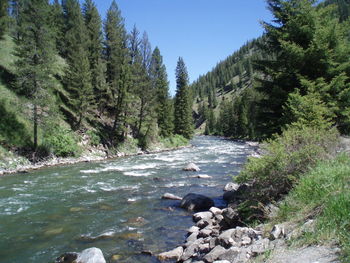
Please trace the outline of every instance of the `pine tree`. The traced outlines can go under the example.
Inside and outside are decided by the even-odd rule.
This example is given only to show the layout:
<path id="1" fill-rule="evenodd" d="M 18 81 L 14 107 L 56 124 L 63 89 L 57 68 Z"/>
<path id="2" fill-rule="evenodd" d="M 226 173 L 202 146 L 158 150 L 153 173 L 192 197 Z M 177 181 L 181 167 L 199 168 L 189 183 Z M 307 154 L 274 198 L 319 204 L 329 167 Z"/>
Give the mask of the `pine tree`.
<path id="1" fill-rule="evenodd" d="M 7 30 L 8 24 L 8 9 L 7 11 L 8 5 L 8 1 L 6 0 L 2 0 L 0 3 L 0 39 L 2 39 L 4 35 Z"/>
<path id="2" fill-rule="evenodd" d="M 165 66 L 163 63 L 163 59 L 161 55 L 158 47 L 156 47 L 152 53 L 151 68 L 151 78 L 153 89 L 155 92 L 157 101 L 156 102 L 156 107 L 155 111 L 158 113 L 157 119 L 159 130 L 159 134 L 164 137 L 167 137 L 171 135 L 174 129 L 173 124 L 171 101 L 169 94 L 169 83 L 167 79 L 167 75 Z"/>
<path id="3" fill-rule="evenodd" d="M 192 108 L 192 104 L 191 97 L 188 85 L 188 75 L 186 67 L 184 62 L 182 58 L 180 57 L 177 63 L 176 72 L 176 80 L 177 86 L 175 99 L 174 112 L 174 130 L 176 134 L 182 135 L 186 138 L 190 139 L 193 135 L 193 129 Z"/>
<path id="4" fill-rule="evenodd" d="M 114 138 L 117 137 L 120 141 L 124 140 L 126 136 L 125 125 L 127 108 L 130 95 L 129 91 L 131 83 L 130 68 L 130 59 L 128 58 L 126 33 L 124 25 L 124 20 L 121 15 L 121 13 L 115 1 L 113 1 L 107 12 L 106 20 L 104 26 L 105 36 L 106 38 L 105 47 L 107 66 L 107 82 L 111 91 L 111 106 L 113 109 L 114 120 L 110 135 L 110 139 L 112 144 L 114 143 Z"/>
<path id="5" fill-rule="evenodd" d="M 52 65 L 55 53 L 55 50 L 51 31 L 48 25 L 48 14 L 49 6 L 47 0 L 34 0 L 24 2 L 18 16 L 20 22 L 17 29 L 21 38 L 16 41 L 17 45 L 16 55 L 19 57 L 16 62 L 17 70 L 17 83 L 19 88 L 31 101 L 33 105 L 33 148 L 35 152 L 38 145 L 38 128 L 45 113 L 50 106 L 49 97 L 51 84 L 52 71 Z"/>
<path id="6" fill-rule="evenodd" d="M 102 41 L 102 22 L 96 6 L 92 0 L 86 0 L 83 4 L 83 14 L 88 37 L 87 47 L 90 67 L 92 78 L 91 78 L 93 89 L 96 95 L 100 110 L 103 107 L 100 102 L 100 98 L 103 102 L 101 95 L 105 95 L 106 91 L 106 85 L 100 81 L 103 81 L 105 70 L 105 64 L 102 58 L 102 52 L 103 48 Z"/>
<path id="7" fill-rule="evenodd" d="M 91 116 L 95 101 L 91 81 L 91 75 L 87 47 L 88 40 L 87 35 L 87 31 L 84 22 L 79 3 L 77 0 L 68 0 L 64 2 L 65 24 L 66 26 L 65 33 L 66 53 L 68 65 L 69 65 L 66 75 L 66 87 L 70 94 L 70 105 L 76 114 L 76 118 L 73 124 L 75 129 L 79 129 L 84 119 L 86 119 Z"/>
<path id="8" fill-rule="evenodd" d="M 63 55 L 65 51 L 64 32 L 64 16 L 63 9 L 59 1 L 60 0 L 54 0 L 51 6 L 50 11 L 50 19 L 49 17 L 50 22 L 50 26 L 52 29 L 56 44 L 56 50 L 60 53 L 58 54 Z"/>

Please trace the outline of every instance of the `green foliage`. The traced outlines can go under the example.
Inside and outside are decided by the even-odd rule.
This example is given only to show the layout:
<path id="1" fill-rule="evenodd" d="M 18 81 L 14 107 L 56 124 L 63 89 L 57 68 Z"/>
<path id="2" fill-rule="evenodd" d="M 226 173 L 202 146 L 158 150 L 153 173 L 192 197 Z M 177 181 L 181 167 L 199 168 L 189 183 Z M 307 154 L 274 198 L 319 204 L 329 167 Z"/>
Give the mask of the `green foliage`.
<path id="1" fill-rule="evenodd" d="M 99 145 L 101 143 L 101 139 L 99 135 L 96 131 L 92 130 L 88 130 L 86 133 L 89 137 L 89 139 L 90 145 L 95 146 Z"/>
<path id="2" fill-rule="evenodd" d="M 254 190 L 252 195 L 263 202 L 269 201 L 269 199 L 277 199 L 288 192 L 304 173 L 311 167 L 315 165 L 317 161 L 329 158 L 334 152 L 338 144 L 338 134 L 335 129 L 323 130 L 317 127 L 305 127 L 298 128 L 292 127 L 286 130 L 279 136 L 272 140 L 267 141 L 263 150 L 267 152 L 260 158 L 251 158 L 240 173 L 235 179 L 238 183 L 252 183 Z"/>
<path id="3" fill-rule="evenodd" d="M 43 140 L 43 144 L 47 149 L 55 155 L 59 157 L 80 156 L 81 150 L 78 144 L 78 139 L 76 135 L 70 130 L 59 125 L 53 125 L 48 128 L 45 132 Z"/>
<path id="4" fill-rule="evenodd" d="M 164 137 L 160 138 L 160 143 L 163 144 L 164 147 L 168 149 L 177 147 L 184 146 L 188 145 L 189 141 L 188 139 L 180 135 L 177 134 L 169 137 Z"/>
<path id="5" fill-rule="evenodd" d="M 349 188 L 350 160 L 348 156 L 344 154 L 331 161 L 319 162 L 315 168 L 303 176 L 281 205 L 278 216 L 278 220 L 282 221 L 291 220 L 304 222 L 305 217 L 312 216 L 316 218 L 316 228 L 312 234 L 312 240 L 317 240 L 318 244 L 333 239 L 340 243 L 343 251 L 343 261 L 347 263 L 350 259 L 350 238 L 349 234 L 350 222 L 350 193 Z"/>
<path id="6" fill-rule="evenodd" d="M 8 15 L 7 11 L 8 5 L 8 1 L 6 0 L 4 0 L 0 2 L 0 39 L 2 39 L 4 35 L 8 28 Z"/>
<path id="7" fill-rule="evenodd" d="M 298 90 L 290 94 L 286 105 L 284 109 L 285 113 L 285 118 L 289 119 L 288 123 L 292 123 L 290 125 L 298 128 L 302 128 L 303 126 L 307 126 L 322 129 L 326 129 L 332 126 L 331 118 L 332 114 L 331 111 L 321 99 L 321 95 L 313 89 L 309 89 L 306 95 L 302 96 Z"/>
<path id="8" fill-rule="evenodd" d="M 190 91 L 188 85 L 188 76 L 187 69 L 184 62 L 182 58 L 180 57 L 177 64 L 176 71 L 176 80 L 177 86 L 175 99 L 174 120 L 174 130 L 176 134 L 182 135 L 188 139 L 192 138 L 193 134 L 193 128 L 192 107 L 191 109 L 192 104 L 192 100 L 190 95 Z"/>

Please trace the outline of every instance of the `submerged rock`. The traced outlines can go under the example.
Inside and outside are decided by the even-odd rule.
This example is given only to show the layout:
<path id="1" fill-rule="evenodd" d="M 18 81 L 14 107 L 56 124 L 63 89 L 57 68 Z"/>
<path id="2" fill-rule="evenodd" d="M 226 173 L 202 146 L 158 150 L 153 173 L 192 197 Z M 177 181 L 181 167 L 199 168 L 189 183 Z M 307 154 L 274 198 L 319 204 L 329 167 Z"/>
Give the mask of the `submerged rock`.
<path id="1" fill-rule="evenodd" d="M 197 165 L 193 163 L 189 163 L 185 168 L 182 169 L 185 171 L 191 171 L 196 172 L 200 171 L 200 169 Z"/>
<path id="2" fill-rule="evenodd" d="M 214 201 L 210 198 L 203 195 L 191 193 L 189 193 L 183 198 L 181 202 L 180 207 L 186 209 L 190 211 L 194 211 L 207 210 L 214 206 Z"/>
<path id="3" fill-rule="evenodd" d="M 162 199 L 177 200 L 182 200 L 182 198 L 173 194 L 167 193 L 165 193 L 162 197 Z"/>

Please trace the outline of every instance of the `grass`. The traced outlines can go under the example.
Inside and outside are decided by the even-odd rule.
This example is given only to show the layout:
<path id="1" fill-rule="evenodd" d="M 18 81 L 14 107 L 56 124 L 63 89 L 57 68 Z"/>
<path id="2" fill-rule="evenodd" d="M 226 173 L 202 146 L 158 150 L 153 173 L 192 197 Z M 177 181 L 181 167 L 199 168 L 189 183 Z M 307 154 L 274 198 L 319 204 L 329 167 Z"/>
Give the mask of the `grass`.
<path id="1" fill-rule="evenodd" d="M 162 144 L 164 148 L 174 148 L 188 145 L 189 141 L 189 140 L 180 135 L 172 135 L 172 136 L 160 139 L 160 143 Z"/>
<path id="2" fill-rule="evenodd" d="M 297 242 L 305 244 L 316 243 L 326 244 L 336 242 L 342 249 L 342 258 L 343 262 L 350 262 L 350 167 L 350 158 L 344 154 L 338 156 L 335 160 L 319 162 L 315 168 L 303 176 L 293 190 L 288 195 L 280 207 L 280 209 L 277 220 L 281 222 L 287 221 L 304 222 L 308 218 L 316 219 L 315 232 L 308 232 L 301 236 Z"/>
<path id="3" fill-rule="evenodd" d="M 5 35 L 3 40 L 0 41 L 0 47 L 1 45 L 0 52 L 0 66 L 4 67 L 5 68 L 11 72 L 14 72 L 15 70 L 14 61 L 16 60 L 16 56 L 14 54 L 15 43 L 11 37 L 7 35 Z"/>

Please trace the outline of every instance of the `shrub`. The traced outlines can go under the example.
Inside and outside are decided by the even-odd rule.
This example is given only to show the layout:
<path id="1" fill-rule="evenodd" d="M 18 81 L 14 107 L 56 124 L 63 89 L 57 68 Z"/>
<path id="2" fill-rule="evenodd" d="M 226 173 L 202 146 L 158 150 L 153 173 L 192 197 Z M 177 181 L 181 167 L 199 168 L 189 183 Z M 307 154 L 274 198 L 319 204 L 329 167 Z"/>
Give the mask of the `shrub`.
<path id="1" fill-rule="evenodd" d="M 58 125 L 54 125 L 48 129 L 44 135 L 44 144 L 55 155 L 60 157 L 77 156 L 79 155 L 81 150 L 78 144 L 78 140 L 75 134 L 70 130 L 66 128 L 62 127 Z"/>
<path id="2" fill-rule="evenodd" d="M 312 127 L 303 127 L 301 128 L 291 127 L 278 136 L 265 142 L 263 150 L 266 153 L 260 158 L 250 158 L 241 172 L 235 179 L 238 183 L 248 183 L 252 184 L 252 197 L 257 199 L 261 202 L 267 202 L 272 199 L 275 200 L 287 193 L 298 180 L 302 174 L 306 172 L 311 166 L 315 165 L 317 161 L 327 159 L 335 152 L 338 142 L 338 132 L 334 129 L 323 130 Z"/>
<path id="3" fill-rule="evenodd" d="M 89 136 L 89 141 L 92 146 L 96 146 L 100 144 L 101 140 L 100 136 L 94 131 L 93 130 L 89 130 L 85 133 Z"/>

